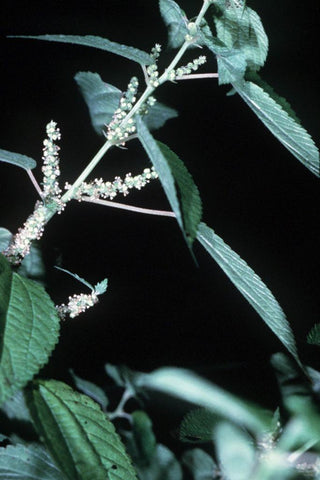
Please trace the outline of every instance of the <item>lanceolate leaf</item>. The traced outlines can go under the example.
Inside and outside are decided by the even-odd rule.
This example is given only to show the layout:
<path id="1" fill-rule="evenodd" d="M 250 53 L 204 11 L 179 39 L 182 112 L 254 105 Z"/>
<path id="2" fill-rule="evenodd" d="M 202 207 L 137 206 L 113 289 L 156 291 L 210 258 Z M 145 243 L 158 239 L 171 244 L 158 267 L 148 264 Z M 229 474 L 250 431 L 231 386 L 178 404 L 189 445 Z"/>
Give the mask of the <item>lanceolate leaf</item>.
<path id="1" fill-rule="evenodd" d="M 121 90 L 103 81 L 97 73 L 87 72 L 80 72 L 74 77 L 80 88 L 82 94 L 88 107 L 92 124 L 95 130 L 99 135 L 103 135 L 107 125 L 112 119 L 113 114 L 118 107 L 122 94 Z M 177 117 L 177 111 L 158 102 L 153 106 L 148 108 L 149 112 L 143 119 L 150 130 L 157 129 L 164 125 L 167 120 Z"/>
<path id="2" fill-rule="evenodd" d="M 236 82 L 232 84 L 236 90 L 243 99 L 277 139 L 305 166 L 319 178 L 320 170 L 319 151 L 308 133 L 296 120 L 287 113 L 282 106 L 278 103 L 264 90 L 256 84 L 250 81 L 244 82 Z"/>
<path id="3" fill-rule="evenodd" d="M 20 167 L 26 170 L 34 169 L 36 166 L 36 161 L 31 158 L 21 154 L 15 153 L 0 149 L 0 161 L 12 164 L 13 165 Z"/>
<path id="4" fill-rule="evenodd" d="M 0 331 L 1 335 L 0 382 L 0 405 L 8 398 L 19 389 L 26 385 L 47 361 L 58 339 L 60 322 L 54 305 L 42 286 L 33 281 L 12 272 L 6 258 L 0 255 Z"/>
<path id="5" fill-rule="evenodd" d="M 184 12 L 174 0 L 159 0 L 160 13 L 165 23 L 168 28 L 168 46 L 174 48 L 178 48 L 184 43 L 186 34 L 188 34 L 186 19 L 187 21 L 186 16 Z"/>
<path id="6" fill-rule="evenodd" d="M 38 431 L 58 465 L 69 480 L 137 480 L 131 461 L 126 453 L 123 445 L 112 424 L 97 404 L 90 398 L 73 390 L 62 382 L 52 380 L 36 382 L 29 394 L 29 406 L 33 420 Z"/>
<path id="7" fill-rule="evenodd" d="M 50 456 L 45 450 L 44 448 L 38 445 L 30 445 L 26 446 L 22 445 L 10 445 L 5 448 L 0 448 L 0 479 L 3 480 L 13 479 L 18 480 L 66 480 L 66 478 L 63 474 L 57 467 Z"/>
<path id="8" fill-rule="evenodd" d="M 275 334 L 297 361 L 300 365 L 294 338 L 292 331 L 283 311 L 271 292 L 263 282 L 238 254 L 236 253 L 227 245 L 223 241 L 213 230 L 202 222 L 199 227 L 197 238 L 203 246 L 214 259 L 246 299 Z"/>
<path id="9" fill-rule="evenodd" d="M 120 44 L 101 37 L 89 35 L 82 36 L 57 34 L 45 34 L 47 35 L 29 36 L 23 35 L 15 36 L 11 36 L 11 38 L 20 38 L 33 39 L 57 42 L 74 44 L 91 47 L 109 52 L 126 58 L 142 65 L 147 65 L 153 62 L 153 61 L 149 54 L 136 48 Z"/>

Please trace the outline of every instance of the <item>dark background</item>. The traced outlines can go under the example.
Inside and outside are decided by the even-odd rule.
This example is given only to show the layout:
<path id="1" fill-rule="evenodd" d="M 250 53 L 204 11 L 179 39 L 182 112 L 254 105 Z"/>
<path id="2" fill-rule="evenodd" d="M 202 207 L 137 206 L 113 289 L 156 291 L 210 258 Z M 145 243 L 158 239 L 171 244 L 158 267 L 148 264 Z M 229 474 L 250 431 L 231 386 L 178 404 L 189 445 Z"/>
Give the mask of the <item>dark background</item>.
<path id="1" fill-rule="evenodd" d="M 67 296 L 82 289 L 76 282 L 53 268 L 60 257 L 63 267 L 95 283 L 105 277 L 109 277 L 109 288 L 97 307 L 77 319 L 67 321 L 62 327 L 61 340 L 45 373 L 63 379 L 69 367 L 87 378 L 100 379 L 105 362 L 124 363 L 133 368 L 147 370 L 166 365 L 176 365 L 195 369 L 225 387 L 268 404 L 273 402 L 269 387 L 273 380 L 269 367 L 270 354 L 282 349 L 281 344 L 200 245 L 193 247 L 200 267 L 193 262 L 174 219 L 132 213 L 93 205 L 71 203 L 61 217 L 57 215 L 48 225 L 43 243 L 49 278 L 47 289 L 58 304 L 67 300 Z M 268 132 L 238 96 L 226 97 L 229 87 L 218 87 L 216 79 L 163 85 L 157 98 L 178 110 L 181 118 L 169 121 L 155 136 L 169 145 L 187 165 L 201 193 L 205 221 L 254 269 L 276 296 L 295 332 L 302 356 L 308 362 L 319 367 L 319 350 L 305 344 L 306 334 L 319 319 L 319 180 L 305 168 Z M 6 39 L 7 34 L 94 34 L 149 51 L 156 42 L 166 46 L 166 30 L 161 21 L 156 1 L 99 1 L 81 2 L 4 0 L 1 5 L 0 146 L 4 149 L 25 154 L 40 161 L 45 125 L 53 118 L 62 130 L 61 163 L 63 181 L 72 182 L 100 147 L 101 140 L 92 129 L 87 110 L 73 78 L 78 71 L 97 71 L 105 80 L 124 90 L 131 76 L 142 74 L 134 63 L 108 53 L 84 47 L 21 39 Z M 318 32 L 320 13 L 318 2 L 270 1 L 248 2 L 260 14 L 270 40 L 269 58 L 261 73 L 280 95 L 285 96 L 315 141 L 319 143 L 319 87 Z M 32 211 L 36 194 L 24 171 L 10 165 L 0 164 L 0 224 L 14 232 Z M 149 163 L 136 141 L 126 150 L 113 149 L 98 168 L 96 175 L 109 179 L 128 172 L 139 173 Z M 168 209 L 168 205 L 160 186 L 153 183 L 140 192 L 130 194 L 124 201 L 144 207 Z M 202 1 L 180 1 L 190 18 L 198 12 Z M 159 64 L 165 67 L 173 54 L 166 50 Z M 209 56 L 208 71 L 216 71 L 215 60 Z M 41 180 L 40 168 L 35 174 Z"/>

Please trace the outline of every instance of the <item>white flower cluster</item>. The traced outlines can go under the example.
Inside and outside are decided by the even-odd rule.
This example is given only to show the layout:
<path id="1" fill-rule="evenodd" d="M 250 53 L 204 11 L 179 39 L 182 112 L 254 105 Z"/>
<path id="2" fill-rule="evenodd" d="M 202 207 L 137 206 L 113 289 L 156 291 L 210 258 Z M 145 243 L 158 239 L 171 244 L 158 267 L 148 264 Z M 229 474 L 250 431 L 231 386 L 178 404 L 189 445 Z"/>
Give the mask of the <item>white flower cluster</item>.
<path id="1" fill-rule="evenodd" d="M 47 137 L 43 143 L 44 147 L 42 156 L 43 164 L 42 171 L 44 175 L 43 180 L 43 198 L 46 203 L 52 202 L 56 206 L 58 207 L 58 214 L 64 209 L 64 205 L 61 201 L 61 190 L 59 186 L 58 179 L 60 175 L 59 158 L 59 153 L 60 147 L 55 144 L 56 141 L 61 139 L 60 129 L 57 126 L 56 122 L 52 121 L 46 126 Z"/>
<path id="2" fill-rule="evenodd" d="M 159 178 L 153 167 L 151 168 L 145 168 L 142 174 L 134 176 L 128 173 L 123 180 L 117 176 L 113 182 L 104 182 L 102 178 L 96 179 L 89 183 L 83 182 L 76 192 L 75 198 L 81 201 L 84 195 L 92 200 L 100 198 L 108 198 L 113 199 L 118 193 L 122 193 L 125 197 L 129 192 L 129 190 L 134 188 L 139 190 L 149 183 L 153 179 Z M 66 190 L 70 189 L 72 185 L 66 184 Z"/>
<path id="3" fill-rule="evenodd" d="M 46 220 L 46 207 L 41 202 L 37 202 L 33 213 L 27 219 L 22 228 L 19 229 L 17 234 L 13 238 L 8 247 L 3 253 L 13 265 L 18 265 L 22 261 L 25 256 L 29 253 L 32 241 L 38 240 L 42 237 Z"/>
<path id="4" fill-rule="evenodd" d="M 150 56 L 154 59 L 153 63 L 148 66 L 146 70 L 147 76 L 148 74 L 148 79 L 149 85 L 155 88 L 156 88 L 160 85 L 158 80 L 159 74 L 158 70 L 157 61 L 160 55 L 161 49 L 161 45 L 157 44 L 152 48 Z"/>
<path id="5" fill-rule="evenodd" d="M 192 73 L 192 71 L 197 71 L 199 67 L 205 63 L 206 63 L 206 56 L 201 55 L 203 56 L 200 56 L 196 59 L 191 62 L 190 62 L 185 66 L 179 67 L 175 70 L 171 70 L 168 74 L 168 80 L 173 81 L 179 77 L 181 77 L 185 75 L 188 75 Z"/>
<path id="6" fill-rule="evenodd" d="M 70 318 L 74 318 L 88 309 L 94 305 L 98 302 L 98 296 L 94 290 L 89 294 L 76 294 L 72 296 L 69 296 L 69 300 L 67 304 L 68 305 L 62 304 L 56 307 L 59 316 L 64 320 L 68 314 Z"/>
<path id="7" fill-rule="evenodd" d="M 133 107 L 133 106 L 136 101 L 136 97 L 138 86 L 138 79 L 135 77 L 133 77 L 130 82 L 127 90 L 120 100 L 120 104 L 118 109 L 114 113 L 113 117 L 111 121 L 107 126 L 107 131 L 106 136 L 108 140 L 116 144 L 120 143 L 123 145 L 130 135 L 133 135 L 136 131 L 135 122 L 133 118 L 128 119 L 128 121 L 124 123 L 125 118 Z"/>

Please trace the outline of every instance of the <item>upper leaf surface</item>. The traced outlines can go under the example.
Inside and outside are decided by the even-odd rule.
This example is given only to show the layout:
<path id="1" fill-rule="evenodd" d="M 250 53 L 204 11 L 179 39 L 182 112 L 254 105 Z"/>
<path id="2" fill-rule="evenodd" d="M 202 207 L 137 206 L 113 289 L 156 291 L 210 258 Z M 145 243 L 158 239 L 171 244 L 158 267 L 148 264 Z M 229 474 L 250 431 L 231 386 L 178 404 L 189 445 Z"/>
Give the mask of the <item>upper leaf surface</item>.
<path id="1" fill-rule="evenodd" d="M 45 34 L 47 35 L 29 36 L 12 36 L 12 38 L 22 38 L 33 39 L 57 42 L 74 44 L 91 47 L 110 52 L 126 58 L 142 65 L 148 65 L 153 61 L 149 54 L 143 51 L 133 47 L 120 44 L 101 37 L 89 35 L 82 36 L 74 35 L 52 34 Z"/>
<path id="2" fill-rule="evenodd" d="M 35 160 L 31 158 L 21 154 L 15 153 L 0 149 L 0 161 L 12 164 L 13 165 L 20 167 L 26 170 L 33 169 L 36 167 L 36 162 Z"/>
<path id="3" fill-rule="evenodd" d="M 214 259 L 230 279 L 237 288 L 284 345 L 300 365 L 294 337 L 290 326 L 281 307 L 271 292 L 263 282 L 239 255 L 232 250 L 213 230 L 202 222 L 199 227 L 197 239 Z"/>
<path id="4" fill-rule="evenodd" d="M 0 380 L 0 405 L 15 392 L 27 384 L 47 361 L 57 341 L 59 333 L 60 321 L 53 303 L 41 285 L 15 273 L 8 275 L 7 271 L 8 265 L 7 261 L 1 254 L 0 259 L 0 265 L 4 272 L 0 277 L 0 291 L 4 293 L 4 297 L 8 301 L 6 309 L 2 311 L 1 319 L 1 332 L 3 332 L 1 339 Z"/>
<path id="5" fill-rule="evenodd" d="M 44 439 L 50 452 L 61 469 L 70 480 L 135 480 L 136 476 L 130 460 L 118 435 L 115 430 L 113 425 L 95 402 L 90 398 L 73 390 L 62 382 L 51 380 L 37 382 L 29 395 L 29 406 L 34 423 L 39 433 Z"/>
<path id="6" fill-rule="evenodd" d="M 165 24 L 168 28 L 168 43 L 169 47 L 174 48 L 179 48 L 185 41 L 185 37 L 188 33 L 186 22 L 186 16 L 184 12 L 174 0 L 160 0 L 159 2 L 160 12 Z"/>

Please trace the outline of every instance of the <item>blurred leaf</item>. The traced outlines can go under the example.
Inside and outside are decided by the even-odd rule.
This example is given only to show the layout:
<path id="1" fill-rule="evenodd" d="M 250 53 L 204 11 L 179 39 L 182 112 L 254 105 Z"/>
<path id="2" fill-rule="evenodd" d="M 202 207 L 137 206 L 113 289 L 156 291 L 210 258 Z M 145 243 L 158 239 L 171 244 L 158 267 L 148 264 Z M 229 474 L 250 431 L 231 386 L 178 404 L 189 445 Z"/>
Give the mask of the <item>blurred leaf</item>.
<path id="1" fill-rule="evenodd" d="M 132 430 L 131 445 L 129 451 L 130 452 L 134 462 L 139 467 L 144 467 L 149 465 L 153 462 L 153 458 L 156 452 L 156 447 L 157 443 L 152 427 L 152 422 L 149 416 L 144 411 L 136 410 L 131 414 L 132 424 Z"/>
<path id="2" fill-rule="evenodd" d="M 179 429 L 179 440 L 187 442 L 211 442 L 212 440 L 213 431 L 214 427 L 220 419 L 216 414 L 211 411 L 203 408 L 192 410 L 185 415 Z"/>
<path id="3" fill-rule="evenodd" d="M 252 476 L 256 461 L 256 454 L 250 438 L 248 434 L 231 424 L 223 422 L 216 427 L 214 434 L 215 446 L 221 469 L 223 473 L 223 477 L 229 480 L 247 480 L 255 477 Z"/>
<path id="4" fill-rule="evenodd" d="M 182 480 L 182 470 L 179 463 L 172 452 L 165 446 L 161 444 L 158 444 L 151 463 L 150 465 L 142 467 L 137 467 L 137 470 L 140 480 Z"/>
<path id="5" fill-rule="evenodd" d="M 53 303 L 41 285 L 12 272 L 6 259 L 0 254 L 0 336 L 1 340 L 0 381 L 0 405 L 33 378 L 33 377 L 47 361 L 58 339 L 60 326 L 60 321 Z"/>
<path id="6" fill-rule="evenodd" d="M 44 440 L 48 449 L 61 469 L 68 479 L 94 480 L 136 480 L 136 476 L 129 457 L 126 453 L 123 445 L 112 424 L 94 401 L 88 397 L 72 390 L 71 388 L 59 381 L 37 381 L 29 392 L 29 406 L 32 417 L 39 434 Z"/>
<path id="7" fill-rule="evenodd" d="M 15 153 L 0 149 L 0 161 L 12 164 L 13 165 L 20 167 L 26 170 L 30 170 L 35 168 L 36 166 L 36 161 L 31 158 L 21 154 Z"/>
<path id="8" fill-rule="evenodd" d="M 218 479 L 219 472 L 218 468 L 211 456 L 207 453 L 199 448 L 194 448 L 196 449 L 188 450 L 183 453 L 182 459 L 182 463 L 187 467 L 193 476 L 193 480 L 212 480 L 217 477 Z"/>
<path id="9" fill-rule="evenodd" d="M 76 35 L 50 34 L 33 36 L 19 35 L 9 36 L 9 38 L 17 38 L 32 39 L 66 43 L 74 44 L 91 47 L 109 52 L 126 58 L 142 65 L 149 65 L 153 61 L 149 54 L 136 48 L 120 44 L 101 37 L 89 35 L 81 36 Z"/>
<path id="10" fill-rule="evenodd" d="M 220 416 L 236 423 L 258 433 L 265 429 L 269 428 L 271 416 L 270 413 L 225 391 L 214 384 L 207 381 L 187 370 L 176 368 L 162 368 L 150 373 L 142 375 L 139 381 L 140 385 L 149 389 L 153 389 L 195 404 L 210 410 Z"/>
<path id="11" fill-rule="evenodd" d="M 91 398 L 101 406 L 103 410 L 106 410 L 109 403 L 107 396 L 102 388 L 95 384 L 82 378 L 77 375 L 70 369 L 70 373 L 77 389 L 85 394 Z"/>
<path id="12" fill-rule="evenodd" d="M 198 240 L 222 269 L 246 299 L 293 356 L 298 363 L 301 364 L 298 356 L 294 337 L 290 326 L 283 311 L 271 292 L 261 280 L 239 255 L 232 250 L 213 230 L 203 223 L 201 223 L 198 232 Z"/>
<path id="13" fill-rule="evenodd" d="M 116 384 L 117 385 L 126 389 L 135 397 L 138 393 L 144 393 L 141 390 L 140 379 L 144 374 L 140 372 L 131 370 L 127 366 L 123 365 L 116 366 L 108 363 L 105 366 L 105 370 L 107 374 L 111 377 Z"/>
<path id="14" fill-rule="evenodd" d="M 307 342 L 310 344 L 320 346 L 320 323 L 314 325 L 308 334 L 307 338 Z"/>
<path id="15" fill-rule="evenodd" d="M 168 29 L 168 46 L 172 48 L 179 48 L 185 41 L 185 36 L 189 33 L 187 27 L 186 20 L 187 20 L 186 16 L 184 12 L 174 0 L 160 0 L 159 2 L 160 12 L 165 24 Z"/>
<path id="16" fill-rule="evenodd" d="M 28 254 L 22 261 L 18 271 L 19 274 L 26 277 L 34 280 L 38 282 L 43 282 L 45 275 L 45 266 L 43 260 L 42 253 L 39 247 L 34 241 Z"/>
<path id="17" fill-rule="evenodd" d="M 0 448 L 0 479 L 7 480 L 13 478 L 16 480 L 24 480 L 28 479 L 33 480 L 66 480 L 66 478 L 63 474 L 57 467 L 50 456 L 41 446 L 31 444 L 27 446 L 19 445 L 14 446 L 10 445 L 5 448 Z"/>
<path id="18" fill-rule="evenodd" d="M 25 398 L 23 390 L 19 390 L 1 406 L 1 410 L 5 413 L 8 418 L 12 420 L 17 420 L 27 422 L 31 422 L 30 412 L 26 404 Z"/>
<path id="19" fill-rule="evenodd" d="M 12 238 L 12 233 L 8 230 L 6 228 L 0 227 L 0 252 L 3 252 L 8 246 Z"/>

